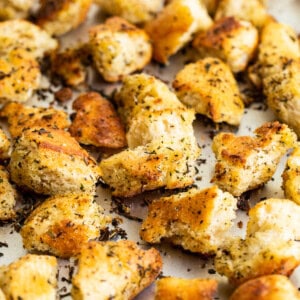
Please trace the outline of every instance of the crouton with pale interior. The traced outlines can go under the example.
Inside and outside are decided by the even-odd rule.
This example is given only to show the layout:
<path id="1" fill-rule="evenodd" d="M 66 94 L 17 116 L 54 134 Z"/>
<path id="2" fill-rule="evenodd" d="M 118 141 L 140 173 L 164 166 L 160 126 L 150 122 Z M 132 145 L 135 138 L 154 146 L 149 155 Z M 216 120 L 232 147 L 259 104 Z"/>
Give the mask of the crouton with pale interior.
<path id="1" fill-rule="evenodd" d="M 193 34 L 200 30 L 205 30 L 213 23 L 207 12 L 206 8 L 202 2 L 197 0 L 173 0 L 161 11 L 155 19 L 150 21 L 146 24 L 145 29 L 149 35 L 153 43 L 153 58 L 158 62 L 166 64 L 168 61 L 169 57 L 176 53 L 191 40 L 192 40 Z"/>
<path id="2" fill-rule="evenodd" d="M 149 205 L 148 216 L 143 222 L 140 231 L 140 235 L 143 240 L 149 243 L 159 243 L 162 239 L 166 239 L 176 245 L 180 245 L 186 250 L 203 254 L 214 254 L 226 238 L 226 235 L 233 224 L 233 220 L 236 215 L 237 200 L 227 192 L 223 192 L 215 186 L 201 190 L 191 189 L 186 192 L 156 200 Z"/>
<path id="3" fill-rule="evenodd" d="M 174 300 L 178 299 L 185 300 L 193 300 L 197 299 L 206 300 L 213 300 L 216 293 L 217 287 L 217 281 L 213 279 L 205 279 L 199 278 L 191 279 L 187 279 L 172 277 L 166 277 L 158 280 L 156 284 L 155 296 L 155 300 Z"/>
<path id="4" fill-rule="evenodd" d="M 229 67 L 219 59 L 210 57 L 199 60 L 195 63 L 187 64 L 176 76 L 173 85 L 177 97 L 186 105 L 195 109 L 196 113 L 205 115 L 216 123 L 225 122 L 234 125 L 238 125 L 242 117 L 244 110 L 244 105 L 240 95 L 237 83 Z"/>
<path id="5" fill-rule="evenodd" d="M 86 152 L 70 134 L 62 130 L 57 129 L 36 127 L 23 131 L 21 137 L 14 142 L 9 167 L 11 178 L 18 186 L 31 190 L 37 193 L 48 195 L 59 195 L 71 193 L 95 193 L 95 185 L 99 176 L 99 170 L 94 159 Z"/>
<path id="6" fill-rule="evenodd" d="M 10 141 L 7 136 L 1 128 L 0 129 L 0 160 L 4 160 L 8 158 L 9 158 L 10 154 L 9 152 L 10 150 L 10 145 L 11 145 Z"/>
<path id="7" fill-rule="evenodd" d="M 116 242 L 111 241 L 107 242 L 91 242 L 83 248 L 79 257 L 79 261 L 78 272 L 73 276 L 72 283 L 72 296 L 74 300 L 85 299 L 115 299 L 121 300 L 132 299 L 141 291 L 153 282 L 162 270 L 162 260 L 158 251 L 153 248 L 146 250 L 139 249 L 135 243 L 130 241 L 121 240 Z"/>
<path id="8" fill-rule="evenodd" d="M 0 0 L 0 20 L 17 19 L 22 19 L 27 17 L 32 6 L 33 1 L 31 0 Z"/>
<path id="9" fill-rule="evenodd" d="M 212 181 L 224 190 L 228 191 L 235 196 L 239 196 L 246 191 L 256 188 L 266 183 L 273 175 L 281 158 L 288 150 L 296 145 L 297 137 L 295 133 L 286 125 L 276 121 L 265 123 L 255 130 L 255 137 L 247 136 L 236 136 L 231 133 L 227 133 L 223 132 L 215 136 L 213 140 L 212 149 L 216 157 L 216 161 L 214 174 Z"/>
<path id="10" fill-rule="evenodd" d="M 73 103 L 73 109 L 75 109 L 76 113 L 69 130 L 71 134 L 79 143 L 87 145 L 93 145 L 97 147 L 112 148 L 121 148 L 126 146 L 127 142 L 126 143 L 125 129 L 121 121 L 121 120 L 112 104 L 106 99 L 96 92 L 89 92 L 80 95 Z"/>
<path id="11" fill-rule="evenodd" d="M 226 62 L 234 73 L 237 73 L 245 70 L 249 62 L 253 57 L 258 44 L 258 31 L 250 22 L 237 19 L 233 17 L 226 17 L 217 21 L 206 31 L 201 32 L 194 38 L 193 45 L 202 57 L 206 57 L 211 56 L 219 58 Z"/>
<path id="12" fill-rule="evenodd" d="M 56 300 L 57 275 L 57 262 L 56 258 L 52 256 L 28 254 L 6 266 L 0 267 L 0 287 L 5 295 L 6 299 L 41 300 L 39 299 Z"/>
<path id="13" fill-rule="evenodd" d="M 114 18 L 107 19 L 105 23 L 91 27 L 89 31 L 89 42 L 93 59 L 98 71 L 104 79 L 109 82 L 113 82 L 121 80 L 125 76 L 138 70 L 142 69 L 150 62 L 152 54 L 152 47 L 148 36 L 145 31 L 127 22 L 126 20 L 119 17 L 112 17 Z"/>

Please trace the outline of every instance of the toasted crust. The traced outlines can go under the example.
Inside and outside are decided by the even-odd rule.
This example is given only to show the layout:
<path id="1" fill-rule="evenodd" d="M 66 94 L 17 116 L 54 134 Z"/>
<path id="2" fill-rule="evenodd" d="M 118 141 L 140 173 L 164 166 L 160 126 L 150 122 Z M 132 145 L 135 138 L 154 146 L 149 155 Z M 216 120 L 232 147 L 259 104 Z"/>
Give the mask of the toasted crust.
<path id="1" fill-rule="evenodd" d="M 41 6 L 39 11 L 37 15 L 37 24 L 50 34 L 58 36 L 68 32 L 73 29 L 79 26 L 83 22 L 85 21 L 88 12 L 92 4 L 92 0 L 63 0 L 59 1 L 53 0 L 41 0 Z"/>
<path id="2" fill-rule="evenodd" d="M 169 197 L 164 197 L 155 201 L 150 204 L 147 218 L 143 222 L 141 227 L 140 234 L 141 238 L 147 242 L 152 243 L 159 243 L 164 237 L 176 245 L 180 245 L 185 249 L 204 254 L 214 254 L 225 238 L 226 234 L 233 224 L 232 220 L 235 218 L 235 213 L 237 200 L 228 193 L 224 193 L 215 186 L 213 187 L 201 190 L 194 189 Z"/>
<path id="3" fill-rule="evenodd" d="M 203 2 L 207 9 L 210 15 L 214 16 L 217 8 L 219 4 L 220 0 L 203 0 Z"/>
<path id="4" fill-rule="evenodd" d="M 226 122 L 233 125 L 238 125 L 242 117 L 244 110 L 244 105 L 241 99 L 238 87 L 235 79 L 227 65 L 217 58 L 213 58 L 209 57 L 198 61 L 195 63 L 186 65 L 176 76 L 173 86 L 177 96 L 182 102 L 191 107 L 194 108 L 197 113 L 203 114 L 210 118 L 217 123 L 222 122 Z"/>
<path id="5" fill-rule="evenodd" d="M 283 300 L 281 299 L 300 300 L 300 294 L 299 292 L 288 279 L 287 277 L 280 275 L 269 275 L 250 280 L 246 282 L 242 285 L 237 288 L 231 296 L 229 300 L 250 300 L 254 299 L 259 300 Z"/>
<path id="6" fill-rule="evenodd" d="M 153 282 L 160 272 L 162 267 L 162 260 L 158 251 L 153 248 L 147 251 L 139 249 L 134 242 L 128 241 L 119 241 L 117 242 L 90 242 L 82 251 L 79 257 L 79 268 L 72 281 L 73 285 L 72 291 L 72 295 L 75 300 L 82 299 L 108 299 L 112 297 L 117 300 L 126 299 L 132 299 L 141 291 Z"/>
<path id="7" fill-rule="evenodd" d="M 156 284 L 155 300 L 174 300 L 178 299 L 185 300 L 193 300 L 197 299 L 206 300 L 212 300 L 216 292 L 217 288 L 217 281 L 213 279 L 204 279 L 200 278 L 190 279 L 186 279 L 171 277 L 164 277 L 166 278 L 159 279 Z"/>
<path id="8" fill-rule="evenodd" d="M 17 19 L 19 19 L 26 18 L 32 5 L 32 0 L 25 0 L 21 1 L 17 0 L 0 0 L 0 20 Z"/>
<path id="9" fill-rule="evenodd" d="M 16 140 L 13 149 L 9 166 L 11 178 L 17 185 L 35 191 L 33 192 L 49 195 L 59 195 L 71 193 L 95 193 L 95 185 L 99 177 L 98 168 L 95 162 L 84 149 L 81 148 L 77 141 L 66 132 L 62 130 L 47 128 L 46 129 L 37 127 L 24 131 L 20 138 Z"/>
<path id="10" fill-rule="evenodd" d="M 147 23 L 145 29 L 152 40 L 154 48 L 153 57 L 156 61 L 163 63 L 167 63 L 170 56 L 174 54 L 187 43 L 192 39 L 192 35 L 197 31 L 207 29 L 212 23 L 212 22 L 203 4 L 197 0 L 174 0 L 165 7 L 159 14 L 157 18 Z"/>
<path id="11" fill-rule="evenodd" d="M 72 136 L 80 143 L 88 145 L 93 145 L 97 147 L 114 148 L 121 148 L 127 145 L 124 126 L 123 125 L 112 104 L 106 99 L 95 92 L 90 92 L 80 95 L 73 104 L 73 108 L 77 111 L 75 117 L 69 130 Z"/>
<path id="12" fill-rule="evenodd" d="M 42 255 L 32 255 L 28 254 L 7 266 L 2 266 L 0 269 L 0 285 L 7 299 L 13 299 L 36 300 L 44 299 L 55 300 L 56 298 L 56 289 L 57 281 L 56 277 L 57 273 L 57 261 L 55 257 Z"/>
<path id="13" fill-rule="evenodd" d="M 240 72 L 245 70 L 255 51 L 258 44 L 258 33 L 256 28 L 249 22 L 239 20 L 233 17 L 226 17 L 215 22 L 207 31 L 198 33 L 193 42 L 193 45 L 203 57 L 212 56 L 217 57 L 226 62 L 234 73 Z"/>
<path id="14" fill-rule="evenodd" d="M 10 184 L 9 179 L 9 175 L 5 168 L 2 166 L 0 166 L 0 220 L 6 220 L 13 219 L 15 216 L 15 212 L 14 207 L 16 203 L 16 192 L 12 185 Z"/>
<path id="15" fill-rule="evenodd" d="M 12 137 L 15 138 L 21 135 L 23 130 L 35 127 L 48 128 L 65 129 L 69 126 L 68 115 L 63 111 L 59 110 L 49 107 L 48 108 L 23 106 L 23 104 L 14 102 L 10 102 L 0 109 L 0 117 L 7 118 L 8 122 L 8 129 Z"/>
<path id="16" fill-rule="evenodd" d="M 122 79 L 126 75 L 138 70 L 142 69 L 150 62 L 152 54 L 152 47 L 148 36 L 144 30 L 138 28 L 119 17 L 114 17 L 109 19 L 103 24 L 92 27 L 89 31 L 91 52 L 97 69 L 104 79 L 109 82 L 114 82 Z"/>
<path id="17" fill-rule="evenodd" d="M 291 148 L 296 144 L 297 138 L 294 132 L 285 125 L 278 122 L 264 124 L 255 130 L 256 137 L 244 136 L 237 137 L 230 133 L 221 133 L 216 136 L 213 141 L 212 148 L 217 160 L 215 167 L 215 172 L 212 181 L 220 187 L 236 196 L 240 195 L 244 192 L 255 188 L 267 182 L 273 175 L 281 157 Z"/>
<path id="18" fill-rule="evenodd" d="M 9 152 L 11 143 L 10 142 L 10 141 L 2 129 L 0 129 L 0 160 L 4 160 L 8 158 L 9 158 L 10 154 Z"/>

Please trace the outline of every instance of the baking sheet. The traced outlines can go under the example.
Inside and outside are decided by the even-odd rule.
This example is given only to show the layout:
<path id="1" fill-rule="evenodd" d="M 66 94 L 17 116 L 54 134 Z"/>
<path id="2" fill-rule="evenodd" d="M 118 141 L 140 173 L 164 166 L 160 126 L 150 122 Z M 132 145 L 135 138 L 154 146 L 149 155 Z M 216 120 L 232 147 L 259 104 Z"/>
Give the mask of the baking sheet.
<path id="1" fill-rule="evenodd" d="M 211 260 L 203 260 L 197 255 L 188 253 L 180 249 L 165 244 L 156 246 L 161 252 L 164 264 L 163 275 L 169 275 L 187 278 L 201 277 L 206 278 L 216 278 L 219 283 L 218 295 L 216 299 L 228 299 L 232 289 L 227 283 L 227 279 L 215 273 Z M 203 118 L 198 116 L 194 124 L 195 134 L 202 151 L 197 167 L 198 171 L 196 183 L 199 188 L 210 186 L 210 180 L 212 176 L 215 160 L 210 148 L 211 142 L 211 133 L 217 129 Z M 12 225 L 8 224 L 0 228 L 0 252 L 4 255 L 0 256 L 0 265 L 8 264 L 26 253 L 22 246 L 21 238 Z M 300 29 L 299 17 L 300 13 L 300 1 L 294 0 L 269 0 L 269 10 L 277 19 L 290 25 L 299 33 Z M 235 132 L 239 135 L 249 135 L 256 128 L 265 122 L 274 120 L 274 115 L 260 103 L 255 103 L 246 109 L 240 126 Z M 181 53 L 170 60 L 170 66 L 162 67 L 157 64 L 153 64 L 145 69 L 146 72 L 154 75 L 166 82 L 172 82 L 176 72 L 182 68 L 184 64 L 189 58 L 189 50 L 186 54 Z M 284 197 L 281 188 L 281 175 L 285 162 L 284 158 L 272 180 L 262 188 L 251 193 L 251 202 L 255 203 L 259 199 L 267 197 Z M 62 46 L 66 47 L 87 40 L 87 28 L 96 21 L 101 23 L 101 15 L 95 10 L 91 10 L 89 20 L 79 28 L 62 38 Z M 59 283 L 59 298 L 72 299 L 69 295 L 70 287 L 69 281 L 73 270 L 74 261 L 60 260 Z M 147 209 L 145 202 L 152 197 L 158 196 L 160 192 L 153 192 L 125 201 L 125 205 L 130 209 L 130 214 L 141 219 L 146 215 Z M 139 239 L 140 222 L 121 216 L 123 222 L 120 226 L 126 231 L 127 238 L 138 242 L 142 247 L 145 243 Z M 105 209 L 107 213 L 116 214 L 116 204 L 111 202 L 109 190 L 99 186 L 97 190 L 97 200 Z M 88 77 L 88 83 L 93 89 L 102 91 L 109 95 L 117 87 L 103 82 L 99 76 L 91 71 Z M 243 228 L 235 225 L 232 230 L 235 235 L 243 235 L 246 225 L 247 215 L 239 210 L 236 222 L 243 221 Z M 137 296 L 138 300 L 148 300 L 153 299 L 154 284 Z M 39 101 L 37 96 L 33 99 L 31 104 L 35 104 L 47 107 L 54 97 L 50 94 L 47 100 Z M 300 268 L 298 268 L 291 278 L 296 287 L 300 287 Z M 49 84 L 45 78 L 44 84 L 47 88 Z M 233 130 L 223 126 L 222 130 Z M 66 109 L 70 110 L 70 104 Z"/>

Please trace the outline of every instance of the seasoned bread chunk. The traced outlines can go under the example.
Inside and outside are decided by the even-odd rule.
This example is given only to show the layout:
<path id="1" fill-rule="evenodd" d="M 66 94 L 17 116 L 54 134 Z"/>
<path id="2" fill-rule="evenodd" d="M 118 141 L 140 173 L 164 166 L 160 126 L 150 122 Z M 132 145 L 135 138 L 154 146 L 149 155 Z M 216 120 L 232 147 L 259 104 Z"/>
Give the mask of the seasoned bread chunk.
<path id="1" fill-rule="evenodd" d="M 71 134 L 79 143 L 87 145 L 93 145 L 97 147 L 114 148 L 121 148 L 127 145 L 124 127 L 112 104 L 106 99 L 96 92 L 89 92 L 81 95 L 77 98 L 73 104 L 73 109 L 75 109 L 76 113 L 74 120 L 73 120 L 69 130 Z"/>
<path id="2" fill-rule="evenodd" d="M 146 251 L 139 249 L 134 242 L 124 240 L 116 242 L 91 242 L 83 248 L 79 258 L 79 268 L 72 280 L 73 285 L 72 292 L 72 296 L 74 300 L 85 299 L 96 299 L 107 300 L 111 299 L 120 300 L 132 299 L 141 291 L 153 282 L 160 272 L 162 268 L 162 260 L 159 253 L 156 249 L 152 248 Z"/>
<path id="3" fill-rule="evenodd" d="M 217 123 L 226 122 L 232 125 L 237 125 L 239 124 L 244 111 L 244 105 L 241 99 L 237 83 L 229 67 L 219 59 L 209 57 L 187 65 L 176 75 L 173 85 L 177 96 L 180 100 L 188 106 L 194 108 L 196 112 L 205 115 Z"/>
<path id="4" fill-rule="evenodd" d="M 57 270 L 57 261 L 55 257 L 43 255 L 34 255 L 28 254 L 7 266 L 0 267 L 0 286 L 4 293 L 6 298 L 7 299 L 20 300 L 18 299 L 27 300 L 39 300 L 43 299 L 48 300 L 56 300 Z"/>
<path id="5" fill-rule="evenodd" d="M 14 207 L 16 203 L 16 192 L 13 186 L 10 184 L 9 179 L 9 175 L 5 168 L 2 166 L 0 166 L 0 220 L 9 220 L 14 218 L 15 216 L 15 212 Z"/>
<path id="6" fill-rule="evenodd" d="M 57 1 L 41 0 L 41 6 L 38 12 L 37 17 L 37 24 L 41 27 L 51 35 L 58 36 L 66 33 L 73 29 L 78 27 L 81 23 L 85 21 L 88 12 L 92 4 L 92 0 L 67 0 Z"/>
<path id="7" fill-rule="evenodd" d="M 106 13 L 113 16 L 117 16 L 121 17 L 134 24 L 139 23 L 143 23 L 150 20 L 154 18 L 157 13 L 163 8 L 165 0 L 108 0 L 110 1 L 104 0 L 94 0 L 94 2 L 100 5 L 101 9 Z"/>
<path id="8" fill-rule="evenodd" d="M 236 208 L 237 200 L 227 192 L 223 192 L 215 186 L 201 190 L 193 189 L 179 194 L 168 197 L 164 197 L 153 202 L 149 206 L 148 215 L 142 224 L 140 231 L 141 238 L 147 242 L 152 243 L 158 243 L 164 238 L 170 240 L 173 244 L 180 245 L 185 249 L 204 254 L 214 254 L 225 238 L 227 233 L 232 226 Z"/>
<path id="9" fill-rule="evenodd" d="M 270 123 L 266 123 L 255 130 L 255 137 L 245 136 L 236 136 L 231 133 L 221 133 L 216 136 L 213 141 L 212 148 L 217 160 L 216 162 L 214 175 L 211 182 L 216 183 L 219 187 L 227 191 L 236 196 L 240 196 L 244 192 L 256 188 L 270 180 L 273 175 L 282 156 L 286 153 L 288 149 L 295 146 L 297 139 L 296 135 L 287 125 L 276 122 Z"/>
<path id="10" fill-rule="evenodd" d="M 8 158 L 9 158 L 10 154 L 9 152 L 11 143 L 10 142 L 10 141 L 2 129 L 0 127 L 0 160 L 4 160 Z"/>
<path id="11" fill-rule="evenodd" d="M 172 277 L 164 277 L 166 278 L 159 279 L 156 284 L 155 300 L 175 300 L 179 299 L 184 300 L 193 300 L 197 299 L 206 300 L 213 300 L 217 289 L 217 281 L 213 279 L 205 279 L 199 278 L 191 279 L 187 279 Z"/>
<path id="12" fill-rule="evenodd" d="M 33 1 L 31 0 L 0 0 L 0 19 L 1 21 L 11 19 L 22 19 L 27 17 Z"/>
<path id="13" fill-rule="evenodd" d="M 46 108 L 40 107 L 34 107 L 24 106 L 23 104 L 14 102 L 10 102 L 1 108 L 0 113 L 0 117 L 7 118 L 8 122 L 8 129 L 12 137 L 15 138 L 21 135 L 24 129 L 28 129 L 33 127 L 37 127 L 62 129 L 66 129 L 69 125 L 68 115 L 64 111 L 55 109 L 51 107 Z"/>
<path id="14" fill-rule="evenodd" d="M 232 295 L 231 294 L 230 300 L 280 300 L 284 299 L 295 300 L 300 300 L 300 293 L 296 288 L 286 276 L 278 275 L 267 275 L 247 281 L 236 289 Z"/>
<path id="15" fill-rule="evenodd" d="M 297 146 L 290 155 L 287 160 L 285 169 L 282 175 L 283 181 L 283 182 L 282 186 L 286 197 L 292 200 L 296 203 L 300 205 L 300 147 L 298 146 Z"/>
<path id="16" fill-rule="evenodd" d="M 258 44 L 258 33 L 256 28 L 250 22 L 239 20 L 233 17 L 226 17 L 215 22 L 207 31 L 201 32 L 196 36 L 193 42 L 193 45 L 198 51 L 202 57 L 206 57 L 211 56 L 219 58 L 226 62 L 234 73 L 237 73 L 245 70 L 249 62 L 253 56 Z"/>
<path id="17" fill-rule="evenodd" d="M 21 230 L 21 235 L 23 240 L 23 244 L 26 249 L 30 251 L 38 251 L 47 252 L 63 258 L 68 258 L 79 254 L 82 246 L 90 240 L 98 237 L 101 229 L 105 228 L 111 220 L 111 217 L 104 216 L 102 207 L 97 204 L 93 199 L 93 195 L 81 194 L 71 194 L 63 196 L 54 196 L 49 198 L 35 209 L 26 220 L 24 225 Z"/>
<path id="18" fill-rule="evenodd" d="M 104 79 L 109 82 L 114 82 L 120 80 L 125 76 L 135 71 L 143 69 L 148 64 L 151 59 L 152 53 L 152 47 L 148 36 L 145 31 L 129 23 L 124 19 L 117 17 L 109 18 L 105 23 L 90 28 L 89 32 L 90 42 L 89 41 L 94 62 L 98 71 Z"/>
<path id="19" fill-rule="evenodd" d="M 24 131 L 21 136 L 15 141 L 9 166 L 11 178 L 17 185 L 41 194 L 52 195 L 59 195 L 71 193 L 94 193 L 97 180 L 99 175 L 96 163 L 85 150 L 81 148 L 77 141 L 65 131 L 56 129 L 35 127 Z"/>
<path id="20" fill-rule="evenodd" d="M 206 30 L 212 23 L 212 22 L 203 3 L 197 0 L 173 0 L 164 8 L 154 20 L 149 21 L 146 25 L 145 29 L 149 35 L 153 42 L 154 51 L 153 54 L 153 58 L 157 61 L 163 63 L 167 63 L 170 56 L 176 53 L 181 48 L 191 40 L 194 33 L 200 30 Z"/>

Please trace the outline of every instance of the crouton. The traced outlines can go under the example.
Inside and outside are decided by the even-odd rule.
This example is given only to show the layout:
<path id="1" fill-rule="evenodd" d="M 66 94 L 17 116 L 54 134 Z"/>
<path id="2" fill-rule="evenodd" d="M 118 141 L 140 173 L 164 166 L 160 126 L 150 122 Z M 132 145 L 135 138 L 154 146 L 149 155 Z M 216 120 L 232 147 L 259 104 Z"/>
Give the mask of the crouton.
<path id="1" fill-rule="evenodd" d="M 154 51 L 153 54 L 153 58 L 158 62 L 166 64 L 170 56 L 176 53 L 181 48 L 191 41 L 194 33 L 200 30 L 206 30 L 212 23 L 212 22 L 203 3 L 197 0 L 174 0 L 167 5 L 158 15 L 155 19 L 150 21 L 146 24 L 145 29 L 149 35 L 153 42 Z"/>
<path id="2" fill-rule="evenodd" d="M 103 0 L 95 0 L 96 3 L 100 5 L 101 9 L 106 13 L 112 16 L 117 16 L 121 17 L 134 24 L 143 23 L 150 20 L 154 18 L 158 12 L 162 10 L 165 0 L 109 0 L 111 1 Z"/>
<path id="3" fill-rule="evenodd" d="M 29 13 L 29 11 L 32 5 L 32 0 L 0 0 L 0 19 L 1 21 L 5 20 L 14 19 L 22 19 L 27 17 Z"/>
<path id="4" fill-rule="evenodd" d="M 252 24 L 246 21 L 239 20 L 233 17 L 226 17 L 215 22 L 207 31 L 198 33 L 193 42 L 193 45 L 198 51 L 202 57 L 212 56 L 220 58 L 228 64 L 233 72 L 237 73 L 245 70 L 249 62 L 253 56 L 258 44 L 258 31 Z"/>
<path id="5" fill-rule="evenodd" d="M 36 16 L 38 25 L 51 35 L 59 36 L 64 34 L 78 27 L 82 23 L 84 22 L 86 18 L 91 5 L 92 5 L 92 0 L 71 0 L 55 1 L 41 0 L 41 6 Z"/>
<path id="6" fill-rule="evenodd" d="M 89 32 L 91 52 L 95 64 L 98 71 L 104 79 L 109 82 L 113 82 L 121 80 L 125 76 L 135 71 L 143 69 L 151 60 L 152 52 L 152 47 L 148 36 L 144 30 L 138 28 L 119 17 L 114 17 L 109 19 L 105 23 L 90 28 Z"/>
<path id="7" fill-rule="evenodd" d="M 76 300 L 81 299 L 112 299 L 121 300 L 132 299 L 141 291 L 153 282 L 160 272 L 162 268 L 162 260 L 159 253 L 156 249 L 152 248 L 148 250 L 140 250 L 134 242 L 124 240 L 116 242 L 91 242 L 83 248 L 79 258 L 79 267 L 78 271 L 73 277 L 72 297 Z"/>
<path id="8" fill-rule="evenodd" d="M 185 300 L 193 300 L 197 299 L 206 300 L 213 300 L 217 289 L 217 281 L 213 279 L 204 279 L 200 278 L 190 279 L 185 279 L 173 277 L 166 277 L 158 280 L 156 284 L 155 300 L 174 300 L 178 299 Z"/>
<path id="9" fill-rule="evenodd" d="M 209 14 L 212 16 L 214 16 L 220 0 L 204 0 L 202 1 L 207 9 Z"/>
<path id="10" fill-rule="evenodd" d="M 0 166 L 0 220 L 9 220 L 14 218 L 15 216 L 15 212 L 14 208 L 16 203 L 16 197 L 17 195 L 15 190 L 14 187 L 10 184 L 9 179 L 9 175 L 5 168 L 2 166 Z"/>
<path id="11" fill-rule="evenodd" d="M 6 298 L 1 288 L 0 290 L 0 300 L 6 300 Z"/>
<path id="12" fill-rule="evenodd" d="M 121 148 L 127 145 L 124 127 L 112 104 L 106 99 L 96 92 L 89 92 L 81 95 L 77 98 L 73 104 L 73 108 L 75 109 L 76 113 L 69 130 L 71 134 L 80 144 L 93 145 L 97 147 L 112 148 Z"/>
<path id="13" fill-rule="evenodd" d="M 235 198 L 227 192 L 223 192 L 215 186 L 201 190 L 194 189 L 168 197 L 164 197 L 153 202 L 149 206 L 148 216 L 142 224 L 140 231 L 141 238 L 147 242 L 152 243 L 158 243 L 164 238 L 170 240 L 173 244 L 182 246 L 185 249 L 190 251 L 209 255 L 214 254 L 225 238 L 226 234 L 233 224 L 237 202 Z"/>
<path id="14" fill-rule="evenodd" d="M 99 171 L 95 161 L 85 150 L 81 148 L 77 141 L 66 132 L 58 129 L 34 127 L 30 129 L 23 131 L 21 137 L 16 140 L 13 146 L 9 168 L 12 180 L 19 186 L 33 191 L 37 193 L 48 195 L 59 195 L 71 193 L 95 193 L 95 185 L 99 176 Z"/>
<path id="15" fill-rule="evenodd" d="M 299 291 L 295 288 L 291 282 L 286 276 L 278 275 L 267 275 L 247 281 L 236 289 L 232 295 L 231 294 L 230 300 L 280 300 L 284 299 L 295 300 L 300 300 L 300 295 Z"/>
<path id="16" fill-rule="evenodd" d="M 111 220 L 111 217 L 104 216 L 102 207 L 97 204 L 93 199 L 93 195 L 81 194 L 70 194 L 63 196 L 54 196 L 47 199 L 32 212 L 26 220 L 20 232 L 23 240 L 24 247 L 29 251 L 38 251 L 47 252 L 63 258 L 68 258 L 79 254 L 82 246 L 90 240 L 98 237 L 101 229 L 105 228 Z"/>
<path id="17" fill-rule="evenodd" d="M 226 122 L 232 125 L 238 125 L 242 117 L 244 110 L 244 105 L 241 99 L 237 83 L 229 67 L 219 59 L 209 57 L 187 65 L 176 75 L 173 85 L 177 96 L 180 100 L 188 106 L 194 108 L 197 113 L 203 114 L 212 119 L 215 123 Z"/>
<path id="18" fill-rule="evenodd" d="M 287 125 L 276 122 L 270 123 L 266 123 L 255 130 L 256 137 L 244 136 L 236 136 L 231 133 L 221 133 L 215 136 L 212 146 L 213 151 L 216 157 L 216 162 L 214 174 L 212 181 L 224 190 L 228 191 L 235 196 L 239 196 L 246 191 L 256 188 L 266 183 L 273 175 L 282 156 L 286 153 L 288 149 L 295 146 L 297 139 L 296 135 Z"/>
<path id="19" fill-rule="evenodd" d="M 15 138 L 21 135 L 24 129 L 28 129 L 34 127 L 40 127 L 47 128 L 49 127 L 59 129 L 66 129 L 69 125 L 68 115 L 64 111 L 55 109 L 51 107 L 46 108 L 40 107 L 34 107 L 24 106 L 23 104 L 14 102 L 10 102 L 0 109 L 0 117 L 7 118 L 8 122 L 8 129 L 12 137 Z"/>
<path id="20" fill-rule="evenodd" d="M 2 129 L 0 127 L 0 160 L 4 160 L 8 158 L 9 158 L 10 154 L 9 152 L 10 150 L 10 145 L 11 145 L 10 141 Z"/>
<path id="21" fill-rule="evenodd" d="M 0 267 L 0 286 L 5 295 L 6 299 L 38 300 L 43 299 L 56 300 L 57 272 L 57 262 L 56 258 L 52 256 L 28 254 L 7 266 Z"/>

